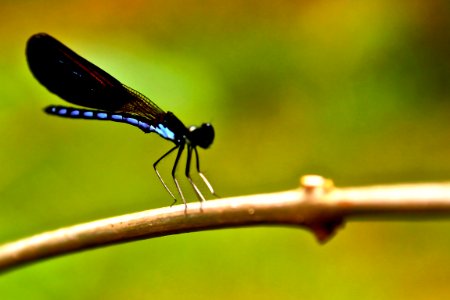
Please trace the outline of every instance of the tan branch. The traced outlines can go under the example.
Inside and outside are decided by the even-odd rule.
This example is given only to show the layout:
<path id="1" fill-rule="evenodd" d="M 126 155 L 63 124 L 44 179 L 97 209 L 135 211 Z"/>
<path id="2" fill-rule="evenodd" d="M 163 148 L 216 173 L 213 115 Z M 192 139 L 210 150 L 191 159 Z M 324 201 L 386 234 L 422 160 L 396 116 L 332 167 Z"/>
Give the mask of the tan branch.
<path id="1" fill-rule="evenodd" d="M 331 182 L 317 176 L 304 176 L 302 180 L 302 187 L 291 191 L 220 199 L 202 203 L 189 203 L 187 209 L 181 205 L 135 213 L 82 224 L 40 234 L 0 246 L 0 272 L 25 264 L 52 257 L 107 245 L 167 235 L 213 229 L 260 225 L 277 225 L 298 226 L 311 230 L 320 242 L 324 242 L 333 236 L 339 226 L 351 218 L 370 218 L 380 219 L 388 217 L 402 219 L 416 217 L 423 219 L 450 216 L 450 183 L 420 184 L 347 188 L 334 188 Z"/>

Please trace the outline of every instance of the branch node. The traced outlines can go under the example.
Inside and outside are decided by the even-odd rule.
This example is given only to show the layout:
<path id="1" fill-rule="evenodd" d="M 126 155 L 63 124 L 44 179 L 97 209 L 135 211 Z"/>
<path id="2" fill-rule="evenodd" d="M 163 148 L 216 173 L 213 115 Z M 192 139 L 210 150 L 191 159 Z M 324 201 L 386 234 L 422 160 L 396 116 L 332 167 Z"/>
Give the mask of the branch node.
<path id="1" fill-rule="evenodd" d="M 345 223 L 344 223 L 343 219 L 335 219 L 337 220 L 330 221 L 326 223 L 322 223 L 310 224 L 307 226 L 312 232 L 315 236 L 317 240 L 320 244 L 323 244 L 329 241 L 336 234 L 337 230 L 344 226 Z"/>
<path id="2" fill-rule="evenodd" d="M 334 188 L 334 184 L 332 180 L 331 179 L 327 179 L 319 175 L 305 175 L 300 178 L 300 184 L 303 189 L 304 187 L 305 194 L 308 195 L 322 195 L 331 192 Z"/>

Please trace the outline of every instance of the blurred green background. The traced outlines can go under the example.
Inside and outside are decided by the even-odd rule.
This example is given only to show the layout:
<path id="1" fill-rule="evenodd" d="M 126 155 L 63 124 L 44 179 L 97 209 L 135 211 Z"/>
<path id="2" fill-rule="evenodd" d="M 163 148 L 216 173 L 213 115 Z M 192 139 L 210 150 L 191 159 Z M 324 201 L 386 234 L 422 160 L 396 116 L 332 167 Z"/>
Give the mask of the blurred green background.
<path id="1" fill-rule="evenodd" d="M 208 151 L 200 150 L 203 169 L 220 195 L 230 196 L 279 191 L 298 187 L 299 176 L 308 173 L 320 174 L 333 179 L 338 186 L 415 182 L 448 181 L 450 172 L 450 5 L 448 1 L 160 1 L 128 0 L 11 1 L 2 0 L 0 30 L 0 123 L 0 244 L 47 230 L 107 217 L 169 205 L 171 200 L 156 178 L 151 164 L 172 145 L 155 135 L 145 135 L 134 127 L 114 123 L 63 119 L 45 115 L 41 109 L 49 104 L 66 104 L 37 83 L 27 68 L 24 52 L 26 40 L 34 33 L 47 32 L 128 85 L 148 96 L 164 109 L 172 111 L 188 125 L 213 122 L 217 139 Z M 0 276 L 0 299 L 417 299 L 444 299 L 450 295 L 450 223 L 437 220 L 432 222 L 376 222 L 350 223 L 327 245 L 319 246 L 309 232 L 286 228 L 256 228 L 210 231 L 166 237 L 104 248 L 49 260 Z M 159 166 L 164 176 L 169 176 L 172 162 L 169 158 Z M 197 201 L 184 181 L 189 200 Z"/>

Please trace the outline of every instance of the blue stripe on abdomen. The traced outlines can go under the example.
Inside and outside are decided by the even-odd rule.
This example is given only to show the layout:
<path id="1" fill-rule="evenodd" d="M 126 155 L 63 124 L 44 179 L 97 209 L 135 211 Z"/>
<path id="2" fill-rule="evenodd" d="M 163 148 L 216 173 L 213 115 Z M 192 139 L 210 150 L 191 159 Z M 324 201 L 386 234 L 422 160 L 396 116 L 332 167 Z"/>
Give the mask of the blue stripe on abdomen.
<path id="1" fill-rule="evenodd" d="M 152 132 L 156 132 L 155 127 L 142 121 L 130 116 L 122 115 L 119 113 L 114 113 L 103 111 L 91 110 L 74 108 L 70 107 L 56 106 L 49 106 L 44 110 L 49 114 L 55 115 L 57 116 L 78 119 L 83 119 L 106 120 L 129 124 L 138 128 L 147 133 Z M 166 138 L 168 137 L 161 135 Z"/>

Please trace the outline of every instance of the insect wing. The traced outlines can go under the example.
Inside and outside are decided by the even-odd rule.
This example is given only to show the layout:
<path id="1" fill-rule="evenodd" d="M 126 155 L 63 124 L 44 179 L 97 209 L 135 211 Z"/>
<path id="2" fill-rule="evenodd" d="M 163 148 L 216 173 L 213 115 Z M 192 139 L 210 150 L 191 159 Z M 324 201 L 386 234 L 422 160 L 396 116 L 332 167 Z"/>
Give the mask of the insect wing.
<path id="1" fill-rule="evenodd" d="M 151 121 L 165 112 L 143 95 L 125 86 L 116 79 L 100 68 L 83 58 L 54 38 L 46 34 L 42 33 L 31 36 L 27 44 L 26 53 L 29 66 L 33 74 L 41 84 L 45 86 L 48 90 L 69 102 L 78 105 L 103 110 L 115 112 L 123 112 L 140 116 Z"/>

